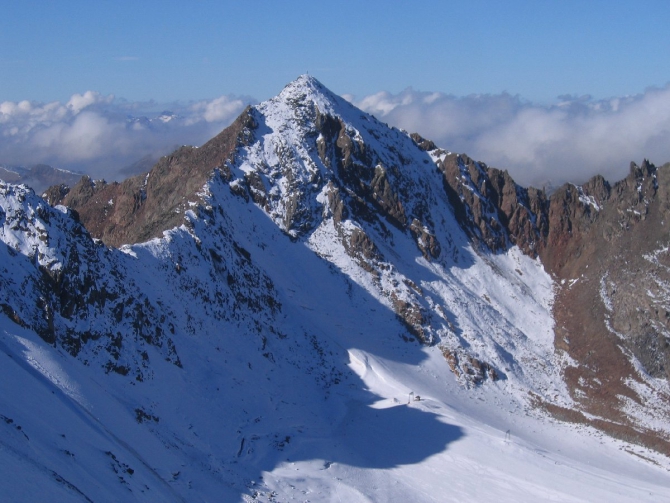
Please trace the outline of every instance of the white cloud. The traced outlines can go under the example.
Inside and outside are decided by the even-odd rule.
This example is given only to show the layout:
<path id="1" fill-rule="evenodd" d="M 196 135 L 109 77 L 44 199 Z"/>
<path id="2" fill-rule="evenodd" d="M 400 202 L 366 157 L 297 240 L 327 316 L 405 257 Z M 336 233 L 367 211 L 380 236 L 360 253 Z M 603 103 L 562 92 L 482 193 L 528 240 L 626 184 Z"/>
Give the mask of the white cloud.
<path id="1" fill-rule="evenodd" d="M 191 121 L 196 122 L 203 119 L 207 122 L 218 122 L 227 121 L 233 115 L 237 115 L 244 108 L 245 104 L 241 99 L 234 99 L 228 96 L 222 96 L 210 101 L 200 101 L 191 106 L 191 110 L 193 114 Z"/>
<path id="2" fill-rule="evenodd" d="M 76 115 L 84 109 L 95 104 L 108 104 L 113 102 L 114 96 L 112 95 L 105 97 L 98 93 L 93 91 L 86 91 L 83 95 L 79 94 L 74 94 L 68 102 L 66 107 L 69 109 Z"/>
<path id="3" fill-rule="evenodd" d="M 492 166 L 507 169 L 519 183 L 540 185 L 548 181 L 558 184 L 568 180 L 579 184 L 598 172 L 615 181 L 625 176 L 630 160 L 640 163 L 644 157 L 659 165 L 670 160 L 670 86 L 664 88 L 650 89 L 639 95 L 599 100 L 586 96 L 562 96 L 552 105 L 538 105 L 509 94 L 458 97 L 434 92 L 419 92 L 409 89 L 397 94 L 382 91 L 358 100 L 348 94 L 346 98 L 384 121 L 412 132 L 418 132 L 445 149 L 465 153 Z M 147 155 L 161 156 L 184 144 L 200 145 L 224 129 L 253 99 L 228 96 L 194 102 L 165 104 L 129 102 L 92 91 L 74 95 L 65 102 L 40 103 L 28 101 L 0 103 L 0 164 L 30 165 L 40 163 L 87 172 L 95 176 L 115 179 L 119 170 Z M 157 119 L 168 108 L 175 117 Z"/>
<path id="4" fill-rule="evenodd" d="M 80 113 L 70 122 L 60 122 L 49 127 L 36 129 L 31 142 L 42 151 L 51 153 L 66 163 L 77 163 L 92 160 L 102 156 L 108 156 L 114 153 L 119 145 L 124 141 L 123 134 L 124 125 L 119 123 L 113 123 L 103 116 L 94 112 L 86 111 Z"/>
<path id="5" fill-rule="evenodd" d="M 159 156 L 170 152 L 178 145 L 188 144 L 199 145 L 208 140 L 231 122 L 251 100 L 227 96 L 191 103 L 157 104 L 153 102 L 137 103 L 114 99 L 113 95 L 105 96 L 93 91 L 87 91 L 82 94 L 75 94 L 66 102 L 37 103 L 28 101 L 0 103 L 0 164 L 28 166 L 39 163 L 46 163 L 58 167 L 83 171 L 97 177 L 115 179 L 119 170 L 147 155 Z M 166 115 L 165 109 L 171 109 L 170 116 Z"/>
<path id="6" fill-rule="evenodd" d="M 392 125 L 420 134 L 446 149 L 467 154 L 492 166 L 507 169 L 517 181 L 523 184 L 541 184 L 550 180 L 556 184 L 568 181 L 580 183 L 599 172 L 614 182 L 626 175 L 630 161 L 641 162 L 644 157 L 660 165 L 670 160 L 670 86 L 659 89 L 650 89 L 639 95 L 594 101 L 590 96 L 562 96 L 557 103 L 550 105 L 533 104 L 508 94 L 457 97 L 439 93 L 419 92 L 409 89 L 395 95 L 382 91 L 352 102 Z"/>

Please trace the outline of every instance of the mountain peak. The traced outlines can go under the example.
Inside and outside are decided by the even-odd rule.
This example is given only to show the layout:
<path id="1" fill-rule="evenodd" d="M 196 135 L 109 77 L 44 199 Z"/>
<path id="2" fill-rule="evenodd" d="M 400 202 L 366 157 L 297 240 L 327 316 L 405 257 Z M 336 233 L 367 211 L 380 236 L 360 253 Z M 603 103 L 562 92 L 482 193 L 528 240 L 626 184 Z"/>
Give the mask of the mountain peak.
<path id="1" fill-rule="evenodd" d="M 312 75 L 307 73 L 299 75 L 296 79 L 285 86 L 287 88 L 294 86 L 309 86 L 314 88 L 327 89 L 321 82 Z"/>
<path id="2" fill-rule="evenodd" d="M 269 105 L 274 107 L 278 106 L 282 107 L 286 106 L 292 109 L 303 107 L 313 104 L 323 113 L 334 115 L 339 115 L 343 110 L 352 106 L 346 101 L 331 91 L 317 79 L 311 75 L 307 74 L 303 74 L 285 86 L 284 88 L 278 95 L 263 103 L 260 108 L 269 109 Z"/>
<path id="3" fill-rule="evenodd" d="M 634 165 L 627 179 L 611 186 L 599 177 L 581 187 L 566 185 L 551 195 L 518 186 L 508 174 L 390 127 L 333 94 L 313 77 L 303 74 L 272 99 L 244 111 L 230 126 L 201 147 L 183 147 L 160 159 L 150 172 L 112 185 L 85 178 L 69 191 L 59 185 L 48 194 L 76 211 L 51 207 L 27 188 L 0 183 L 0 430 L 3 436 L 0 463 L 15 483 L 2 485 L 8 500 L 90 500 L 95 494 L 110 500 L 166 500 L 287 501 L 301 492 L 320 502 L 344 495 L 355 501 L 365 500 L 374 484 L 392 488 L 396 500 L 431 501 L 443 494 L 462 501 L 478 497 L 480 473 L 492 473 L 489 492 L 511 498 L 538 489 L 559 501 L 588 493 L 592 500 L 670 501 L 670 486 L 658 476 L 670 467 L 670 405 L 668 401 L 670 312 L 667 230 L 670 169 Z M 531 471 L 532 487 L 516 476 Z M 25 493 L 25 479 L 35 480 L 33 493 Z M 592 426 L 617 437 L 594 436 Z"/>
<path id="4" fill-rule="evenodd" d="M 303 93 L 309 95 L 328 95 L 333 96 L 333 93 L 328 89 L 317 79 L 313 76 L 308 74 L 302 74 L 293 81 L 286 85 L 280 94 L 280 95 L 286 93 L 291 95 L 297 93 Z"/>

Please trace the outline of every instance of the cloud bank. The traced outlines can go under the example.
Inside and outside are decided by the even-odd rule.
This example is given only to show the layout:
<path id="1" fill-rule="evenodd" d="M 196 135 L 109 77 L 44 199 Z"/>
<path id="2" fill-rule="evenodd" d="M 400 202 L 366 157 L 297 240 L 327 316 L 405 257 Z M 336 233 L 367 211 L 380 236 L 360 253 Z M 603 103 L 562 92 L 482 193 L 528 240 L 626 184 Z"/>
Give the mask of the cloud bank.
<path id="1" fill-rule="evenodd" d="M 489 165 L 508 170 L 520 184 L 539 186 L 569 182 L 582 183 L 598 172 L 613 182 L 627 175 L 629 161 L 641 162 L 645 157 L 658 165 L 670 161 L 670 86 L 650 89 L 639 95 L 600 100 L 585 96 L 562 96 L 554 104 L 538 105 L 511 94 L 456 96 L 408 89 L 398 94 L 381 92 L 358 99 L 346 96 L 353 103 L 387 123 L 424 136 L 443 148 L 468 155 Z M 40 163 L 83 172 L 110 180 L 125 178 L 124 168 L 144 157 L 165 155 L 181 144 L 201 145 L 229 124 L 253 99 L 246 97 L 222 96 L 211 100 L 167 104 L 130 102 L 88 91 L 74 95 L 66 102 L 41 103 L 26 101 L 0 103 L 0 164 L 28 166 Z"/>
<path id="2" fill-rule="evenodd" d="M 670 85 L 663 88 L 650 89 L 638 95 L 596 101 L 588 96 L 562 96 L 552 105 L 538 105 L 508 94 L 457 97 L 440 93 L 419 92 L 409 89 L 397 94 L 381 92 L 357 100 L 348 95 L 350 101 L 383 121 L 411 132 L 417 132 L 443 148 L 468 155 L 489 165 L 507 170 L 520 184 L 541 186 L 549 182 L 555 185 L 565 182 L 582 183 L 595 174 L 602 174 L 613 182 L 626 176 L 630 161 L 641 162 L 645 157 L 658 165 L 670 161 Z"/>
<path id="3" fill-rule="evenodd" d="M 66 102 L 37 103 L 28 101 L 0 103 L 0 164 L 26 166 L 43 163 L 56 167 L 84 172 L 99 178 L 113 180 L 124 176 L 120 172 L 129 165 L 146 156 L 159 157 L 172 151 L 177 145 L 200 145 L 231 123 L 253 99 L 224 96 L 215 99 L 188 103 L 157 104 L 152 102 L 136 103 L 115 99 L 114 95 L 104 96 L 91 90 L 81 94 L 75 94 Z"/>

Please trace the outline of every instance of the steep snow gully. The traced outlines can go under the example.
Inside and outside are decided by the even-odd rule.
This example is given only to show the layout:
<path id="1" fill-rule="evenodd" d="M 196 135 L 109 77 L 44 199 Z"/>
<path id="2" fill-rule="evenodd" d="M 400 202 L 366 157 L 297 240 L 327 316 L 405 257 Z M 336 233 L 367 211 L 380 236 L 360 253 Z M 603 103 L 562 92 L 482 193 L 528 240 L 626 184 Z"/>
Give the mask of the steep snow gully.
<path id="1" fill-rule="evenodd" d="M 310 76 L 301 76 L 271 100 L 245 111 L 255 124 L 240 131 L 235 153 L 223 164 L 212 166 L 208 182 L 179 206 L 184 223 L 148 241 L 112 248 L 90 235 L 73 209 L 50 205 L 26 187 L 0 183 L 0 491 L 5 501 L 261 501 L 433 502 L 438 501 L 670 501 L 670 460 L 658 452 L 607 436 L 588 426 L 559 422 L 537 403 L 574 406 L 561 374 L 574 361 L 554 347 L 553 305 L 556 285 L 539 261 L 512 245 L 494 253 L 477 246 L 456 219 L 434 160 L 442 154 L 421 150 L 409 135 L 383 124 L 339 98 Z"/>

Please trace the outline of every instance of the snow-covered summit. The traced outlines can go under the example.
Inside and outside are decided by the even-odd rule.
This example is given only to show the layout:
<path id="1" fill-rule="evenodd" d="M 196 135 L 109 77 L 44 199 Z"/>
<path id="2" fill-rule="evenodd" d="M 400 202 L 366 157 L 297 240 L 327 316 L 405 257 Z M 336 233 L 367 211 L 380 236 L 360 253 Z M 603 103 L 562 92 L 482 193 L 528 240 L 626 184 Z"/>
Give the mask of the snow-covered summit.
<path id="1" fill-rule="evenodd" d="M 265 110 L 271 106 L 280 106 L 280 104 L 291 107 L 302 106 L 312 103 L 318 107 L 321 113 L 335 115 L 346 106 L 348 102 L 331 91 L 314 77 L 308 74 L 304 74 L 285 86 L 283 90 L 275 97 L 261 104 L 259 108 Z M 355 107 L 349 105 L 350 110 Z"/>
<path id="2" fill-rule="evenodd" d="M 365 202 L 372 214 L 380 212 L 402 226 L 412 222 L 409 213 L 416 213 L 420 221 L 425 204 L 415 196 L 426 193 L 421 185 L 434 182 L 420 172 L 429 172 L 432 163 L 428 155 L 419 149 L 409 135 L 380 122 L 330 91 L 312 76 L 303 75 L 289 85 L 277 96 L 252 108 L 251 114 L 258 125 L 254 134 L 255 140 L 240 153 L 236 166 L 244 172 L 247 181 L 252 187 L 252 195 L 258 203 L 263 205 L 275 221 L 289 233 L 295 236 L 305 233 L 320 221 L 322 211 L 328 211 L 318 199 L 323 191 L 339 190 L 347 203 L 347 194 Z M 402 202 L 396 196 L 397 191 L 403 191 Z"/>
<path id="3" fill-rule="evenodd" d="M 249 143 L 240 148 L 231 167 L 235 192 L 249 198 L 293 239 L 301 241 L 322 258 L 331 263 L 398 317 L 411 337 L 429 344 L 440 345 L 460 382 L 473 384 L 504 377 L 511 382 L 517 379 L 538 390 L 537 379 L 558 381 L 559 363 L 551 354 L 551 287 L 539 264 L 528 263 L 529 276 L 521 282 L 515 274 L 502 276 L 521 291 L 529 292 L 526 281 L 544 284 L 542 295 L 522 296 L 546 316 L 542 320 L 517 314 L 513 323 L 493 321 L 500 312 L 522 312 L 527 305 L 512 306 L 506 289 L 499 290 L 494 280 L 480 290 L 481 277 L 488 275 L 490 266 L 473 252 L 445 191 L 443 176 L 430 156 L 408 133 L 389 127 L 335 95 L 311 76 L 301 76 L 274 98 L 252 108 L 250 113 L 256 125 Z M 517 353 L 527 351 L 546 362 L 550 372 L 541 377 L 511 370 L 504 349 L 522 332 L 529 344 L 517 345 Z M 509 267 L 496 258 L 495 271 L 504 271 Z M 452 271 L 469 266 L 470 272 L 462 277 Z M 456 307 L 455 299 L 467 299 L 468 307 Z M 563 391 L 557 394 L 563 404 L 570 402 Z M 479 305 L 477 317 L 466 312 Z M 483 333 L 488 342 L 481 344 Z"/>

